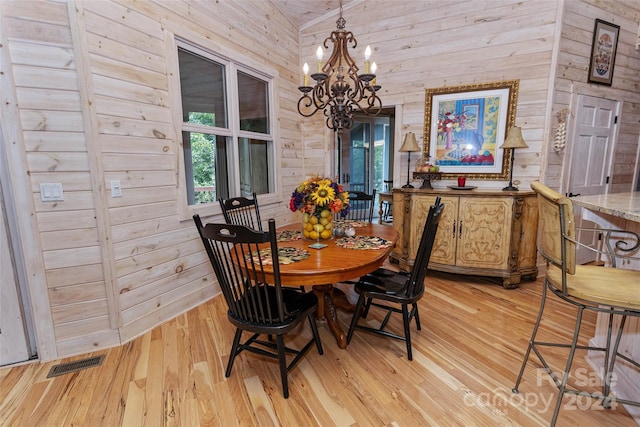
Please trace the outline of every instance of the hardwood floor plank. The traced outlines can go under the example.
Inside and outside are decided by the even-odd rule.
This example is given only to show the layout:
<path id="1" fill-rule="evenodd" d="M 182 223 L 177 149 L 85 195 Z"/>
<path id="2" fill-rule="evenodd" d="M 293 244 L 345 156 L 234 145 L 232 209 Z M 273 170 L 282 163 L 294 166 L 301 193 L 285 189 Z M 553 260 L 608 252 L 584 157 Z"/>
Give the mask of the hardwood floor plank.
<path id="1" fill-rule="evenodd" d="M 43 426 L 230 426 L 295 425 L 316 426 L 374 425 L 385 426 L 548 426 L 557 392 L 534 355 L 527 365 L 518 396 L 511 392 L 531 333 L 539 305 L 542 282 L 523 282 L 518 289 L 507 290 L 491 279 L 429 273 L 425 297 L 419 302 L 422 330 L 411 329 L 414 360 L 408 362 L 404 342 L 356 331 L 346 351 L 339 348 L 323 321 L 318 323 L 325 353 L 321 357 L 313 347 L 289 374 L 290 399 L 283 399 L 278 365 L 274 360 L 246 352 L 237 357 L 230 378 L 223 376 L 235 330 L 228 321 L 223 298 L 214 298 L 122 346 L 103 352 L 43 364 L 35 363 L 0 369 L 0 424 L 4 427 Z M 638 427 L 622 406 L 606 411 L 589 400 L 564 399 L 557 425 L 585 427 L 607 425 Z M 552 323 L 542 334 L 547 340 L 568 340 L 573 326 L 573 314 L 558 303 L 550 302 L 544 315 Z M 104 353 L 106 361 L 100 366 L 53 378 L 45 378 L 52 365 Z M 580 342 L 586 344 L 595 330 L 595 316 L 588 315 L 585 320 Z M 294 347 L 311 337 L 306 322 L 288 340 Z M 562 370 L 566 349 L 549 350 L 550 365 Z M 575 358 L 575 369 L 592 372 L 582 353 Z M 367 320 L 371 325 L 381 322 L 382 314 L 372 309 Z M 351 314 L 338 312 L 338 319 L 346 330 Z M 400 332 L 401 319 L 392 316 L 390 327 Z"/>

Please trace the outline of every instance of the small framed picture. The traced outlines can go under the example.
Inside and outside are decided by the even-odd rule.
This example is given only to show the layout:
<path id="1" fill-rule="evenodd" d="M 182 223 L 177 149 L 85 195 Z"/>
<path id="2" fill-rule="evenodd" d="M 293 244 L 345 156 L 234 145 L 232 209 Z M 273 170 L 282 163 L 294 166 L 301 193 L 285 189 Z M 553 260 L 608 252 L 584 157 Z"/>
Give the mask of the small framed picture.
<path id="1" fill-rule="evenodd" d="M 594 29 L 589 69 L 588 72 L 588 82 L 612 86 L 614 66 L 620 27 L 596 18 Z"/>

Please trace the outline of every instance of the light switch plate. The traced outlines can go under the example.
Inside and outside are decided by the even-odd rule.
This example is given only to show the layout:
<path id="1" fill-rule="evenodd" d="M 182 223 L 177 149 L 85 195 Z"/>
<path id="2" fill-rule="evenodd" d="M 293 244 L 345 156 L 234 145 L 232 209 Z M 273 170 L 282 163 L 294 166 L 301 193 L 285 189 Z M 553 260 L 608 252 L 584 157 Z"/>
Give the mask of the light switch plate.
<path id="1" fill-rule="evenodd" d="M 122 191 L 121 184 L 119 180 L 113 180 L 111 181 L 110 182 L 111 194 L 112 198 L 118 197 L 122 197 Z"/>
<path id="2" fill-rule="evenodd" d="M 64 201 L 64 196 L 63 192 L 62 183 L 40 183 L 40 189 L 41 201 L 45 202 L 58 201 Z"/>

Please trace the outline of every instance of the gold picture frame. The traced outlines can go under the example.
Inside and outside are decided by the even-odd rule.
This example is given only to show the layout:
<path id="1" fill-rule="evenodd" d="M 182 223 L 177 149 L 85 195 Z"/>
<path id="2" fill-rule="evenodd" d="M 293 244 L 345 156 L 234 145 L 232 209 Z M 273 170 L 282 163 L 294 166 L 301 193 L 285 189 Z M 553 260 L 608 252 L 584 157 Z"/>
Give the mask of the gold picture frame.
<path id="1" fill-rule="evenodd" d="M 511 166 L 510 149 L 502 150 L 498 147 L 503 143 L 508 129 L 515 125 L 519 80 L 508 80 L 496 82 L 471 84 L 460 86 L 429 88 L 425 91 L 424 140 L 423 152 L 430 156 L 430 162 L 439 167 L 442 179 L 449 179 L 461 176 L 476 180 L 509 180 Z"/>

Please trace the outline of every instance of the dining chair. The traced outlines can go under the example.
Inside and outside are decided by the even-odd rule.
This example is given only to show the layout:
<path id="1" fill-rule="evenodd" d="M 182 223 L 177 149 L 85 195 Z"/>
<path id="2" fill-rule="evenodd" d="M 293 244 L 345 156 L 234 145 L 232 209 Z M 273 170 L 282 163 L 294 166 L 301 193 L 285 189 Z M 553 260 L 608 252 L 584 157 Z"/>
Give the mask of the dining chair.
<path id="1" fill-rule="evenodd" d="M 245 225 L 251 228 L 261 231 L 263 230 L 256 193 L 254 192 L 251 199 L 244 196 L 225 199 L 220 198 L 219 201 L 225 221 L 228 224 Z"/>
<path id="2" fill-rule="evenodd" d="M 279 363 L 284 398 L 289 396 L 287 374 L 315 343 L 319 354 L 324 354 L 315 318 L 318 302 L 316 295 L 311 292 L 305 293 L 293 288 L 288 288 L 281 285 L 276 236 L 275 221 L 271 218 L 268 223 L 268 232 L 261 232 L 242 225 L 203 223 L 198 215 L 193 216 L 194 221 L 209 258 L 228 307 L 227 318 L 236 329 L 225 374 L 226 378 L 230 376 L 235 358 L 245 350 L 264 356 L 275 358 Z M 300 350 L 285 346 L 284 337 L 306 319 L 310 322 L 312 337 Z M 264 266 L 271 263 L 273 271 L 273 283 L 266 283 Z M 246 341 L 240 342 L 244 331 L 252 334 Z M 286 354 L 295 355 L 287 365 Z M 263 243 L 269 243 L 267 255 L 264 247 Z M 260 335 L 267 335 L 267 339 L 260 339 Z M 269 337 L 276 336 L 275 344 Z"/>
<path id="3" fill-rule="evenodd" d="M 374 188 L 371 194 L 360 191 L 349 191 L 349 202 L 350 208 L 348 214 L 344 217 L 339 218 L 341 219 L 353 220 L 360 221 L 365 221 L 371 223 L 373 219 L 376 191 Z"/>
<path id="4" fill-rule="evenodd" d="M 513 391 L 517 395 L 531 351 L 536 354 L 544 369 L 551 377 L 558 390 L 558 394 L 550 425 L 555 426 L 564 395 L 568 394 L 588 396 L 601 401 L 605 408 L 610 407 L 612 402 L 640 406 L 640 402 L 623 399 L 610 395 L 614 368 L 618 358 L 640 370 L 640 364 L 619 352 L 618 348 L 627 317 L 640 317 L 640 271 L 589 265 L 576 265 L 576 246 L 589 247 L 576 240 L 576 230 L 595 230 L 576 228 L 571 200 L 539 182 L 535 182 L 530 185 L 537 195 L 539 215 L 539 251 L 547 265 L 538 314 Z M 575 321 L 571 342 L 547 341 L 538 340 L 537 335 L 541 330 L 551 331 L 557 337 L 557 331 L 561 326 L 543 317 L 546 301 L 552 295 L 575 309 Z M 571 370 L 576 350 L 587 350 L 591 360 L 597 360 L 592 352 L 603 352 L 601 393 L 578 389 L 580 381 L 574 381 Z M 602 346 L 578 344 L 584 311 L 603 313 L 608 320 L 607 341 Z M 606 241 L 604 247 L 610 250 L 591 249 L 608 257 L 623 257 L 624 253 L 638 248 L 638 234 L 615 230 L 630 237 L 635 244 L 618 240 L 615 246 L 618 252 Z M 563 372 L 553 372 L 551 364 L 558 366 L 558 352 L 542 354 L 542 347 L 551 347 L 569 349 Z M 612 236 L 611 230 L 595 229 L 605 237 Z M 568 316 L 573 313 L 563 309 L 562 313 Z M 556 312 L 561 308 L 553 307 Z"/>
<path id="5" fill-rule="evenodd" d="M 393 223 L 393 202 L 385 200 L 382 203 L 382 214 L 381 223 Z M 386 194 L 387 193 L 391 193 L 393 190 L 393 180 L 385 180 L 383 181 Z"/>
<path id="6" fill-rule="evenodd" d="M 410 273 L 397 272 L 383 268 L 378 269 L 373 273 L 361 277 L 355 285 L 355 291 L 359 296 L 347 336 L 347 344 L 351 341 L 356 328 L 381 335 L 405 341 L 407 350 L 408 360 L 412 360 L 412 351 L 410 329 L 410 323 L 414 318 L 417 330 L 421 329 L 418 307 L 417 302 L 422 298 L 425 288 L 424 283 L 430 257 L 439 223 L 445 206 L 439 196 L 430 208 L 423 229 L 415 261 Z M 367 318 L 371 305 L 387 311 L 378 329 L 357 323 L 362 318 Z M 404 336 L 385 329 L 393 313 L 402 313 Z"/>

